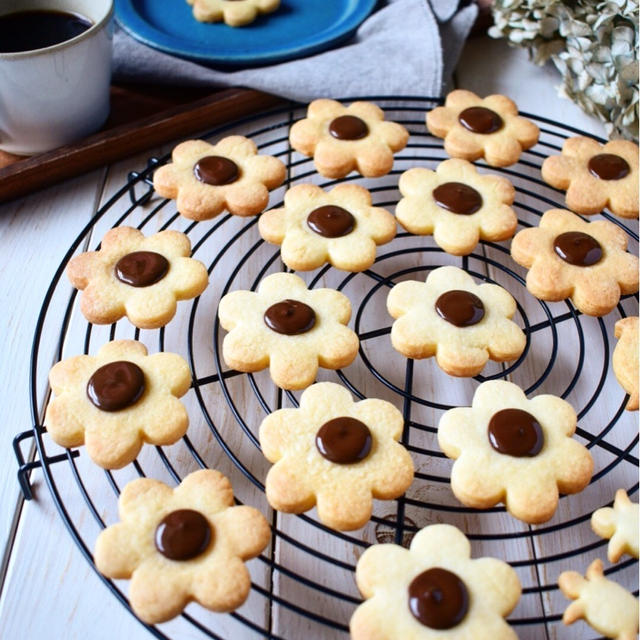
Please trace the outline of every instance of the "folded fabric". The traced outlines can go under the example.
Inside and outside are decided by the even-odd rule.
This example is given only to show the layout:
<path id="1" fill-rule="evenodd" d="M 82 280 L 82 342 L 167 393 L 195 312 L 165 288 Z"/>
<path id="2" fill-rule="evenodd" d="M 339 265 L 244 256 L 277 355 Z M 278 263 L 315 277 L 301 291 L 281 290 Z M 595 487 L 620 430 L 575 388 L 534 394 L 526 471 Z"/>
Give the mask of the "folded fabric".
<path id="1" fill-rule="evenodd" d="M 269 66 L 231 70 L 216 69 L 172 56 L 143 45 L 117 27 L 114 36 L 114 79 L 118 81 L 217 87 L 245 86 L 300 101 L 329 96 L 388 95 L 440 96 L 453 70 L 463 45 L 477 15 L 477 8 L 474 3 L 458 10 L 458 3 L 452 0 L 389 0 L 362 23 L 353 37 L 340 46 L 315 55 Z"/>

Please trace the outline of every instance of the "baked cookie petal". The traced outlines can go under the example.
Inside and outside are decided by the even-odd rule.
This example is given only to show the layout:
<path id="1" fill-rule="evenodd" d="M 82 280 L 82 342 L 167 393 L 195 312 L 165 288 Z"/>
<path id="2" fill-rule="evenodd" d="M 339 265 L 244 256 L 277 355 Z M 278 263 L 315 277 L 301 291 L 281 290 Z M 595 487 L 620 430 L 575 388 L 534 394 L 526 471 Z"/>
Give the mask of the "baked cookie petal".
<path id="1" fill-rule="evenodd" d="M 253 179 L 260 181 L 266 188 L 273 189 L 281 185 L 286 177 L 286 168 L 282 161 L 275 157 L 271 156 L 266 156 L 257 155 L 248 158 L 245 166 L 247 171 Z"/>
<path id="2" fill-rule="evenodd" d="M 251 182 L 249 183 L 238 183 L 236 186 L 232 185 L 226 191 L 226 207 L 236 215 L 241 216 L 251 216 L 261 211 L 267 206 L 269 198 L 269 193 L 267 188 L 262 182 Z"/>
<path id="3" fill-rule="evenodd" d="M 365 177 L 377 177 L 387 174 L 392 168 L 394 159 L 392 151 L 387 144 L 381 143 L 371 143 L 358 150 L 356 158 L 357 169 L 359 173 Z"/>
<path id="4" fill-rule="evenodd" d="M 268 471 L 266 482 L 266 494 L 268 502 L 273 508 L 286 513 L 301 513 L 310 509 L 315 505 L 316 499 L 315 494 L 305 470 L 284 458 L 278 462 Z"/>
<path id="5" fill-rule="evenodd" d="M 461 89 L 458 89 L 451 92 L 446 96 L 445 103 L 445 107 L 458 111 L 480 104 L 482 101 L 476 94 L 470 91 Z M 498 96 L 490 96 L 490 98 L 495 98 Z"/>
<path id="6" fill-rule="evenodd" d="M 319 172 L 324 176 L 331 178 L 340 178 L 345 176 L 356 168 L 356 160 L 352 150 L 348 147 L 337 147 L 330 142 L 321 139 L 315 148 L 314 155 L 314 161 Z"/>
<path id="7" fill-rule="evenodd" d="M 371 598 L 376 588 L 385 586 L 387 579 L 384 573 L 386 569 L 395 567 L 406 568 L 411 567 L 411 560 L 406 549 L 394 544 L 377 544 L 367 548 L 358 561 L 356 569 L 356 580 L 359 590 L 365 598 Z"/>
<path id="8" fill-rule="evenodd" d="M 521 587 L 516 574 L 508 564 L 494 558 L 484 557 L 476 559 L 470 564 L 469 571 L 478 582 L 483 584 L 482 589 L 483 605 L 487 608 L 495 611 L 504 617 L 510 614 L 518 603 L 521 593 Z"/>
<path id="9" fill-rule="evenodd" d="M 485 365 L 489 358 L 489 349 L 474 346 L 464 347 L 458 344 L 453 344 L 445 342 L 438 343 L 436 354 L 436 360 L 441 369 L 447 373 L 454 376 L 470 376 L 477 375 Z"/>
<path id="10" fill-rule="evenodd" d="M 182 403 L 175 397 L 167 395 L 159 398 L 147 408 L 147 420 L 142 431 L 145 441 L 151 444 L 162 446 L 172 444 L 185 435 L 189 424 L 187 411 Z"/>
<path id="11" fill-rule="evenodd" d="M 586 215 L 596 214 L 603 210 L 607 204 L 608 200 L 608 196 L 599 186 L 596 180 L 588 176 L 580 181 L 572 181 L 567 189 L 566 198 L 567 206 L 571 209 Z"/>
<path id="12" fill-rule="evenodd" d="M 483 147 L 475 139 L 473 134 L 461 129 L 452 129 L 446 136 L 444 144 L 446 150 L 449 155 L 471 161 L 480 158 L 483 152 Z"/>
<path id="13" fill-rule="evenodd" d="M 449 218 L 444 218 L 439 220 L 433 232 L 435 242 L 447 252 L 453 255 L 467 255 L 472 252 L 479 240 L 480 235 L 478 225 L 465 220 L 462 221 Z"/>
<path id="14" fill-rule="evenodd" d="M 550 478 L 538 475 L 534 486 L 527 477 L 511 477 L 506 488 L 505 504 L 508 510 L 514 517 L 532 524 L 547 522 L 553 515 L 557 507 L 559 495 L 557 482 Z"/>
<path id="15" fill-rule="evenodd" d="M 189 189 L 181 189 L 177 192 L 176 201 L 177 210 L 182 216 L 192 220 L 200 221 L 208 219 L 217 215 L 224 210 L 226 201 L 223 191 L 215 191 L 210 189 L 203 183 L 191 184 Z M 168 195 L 165 197 L 173 197 Z"/>
<path id="16" fill-rule="evenodd" d="M 227 544 L 232 548 L 234 555 L 243 560 L 249 559 L 258 556 L 265 547 L 265 540 L 269 539 L 271 535 L 269 526 L 263 515 L 255 508 L 245 505 L 240 505 L 224 511 L 216 518 L 216 527 L 222 529 L 228 538 Z M 242 535 L 237 534 L 242 531 Z"/>
<path id="17" fill-rule="evenodd" d="M 335 487 L 325 490 L 318 490 L 316 498 L 318 516 L 321 521 L 334 529 L 346 531 L 360 529 L 370 520 L 373 503 L 370 489 L 360 486 L 356 483 L 351 483 L 348 493 L 338 492 Z"/>
<path id="18" fill-rule="evenodd" d="M 140 328 L 149 329 L 157 328 L 166 325 L 174 316 L 177 309 L 177 302 L 175 296 L 169 296 L 163 297 L 150 295 L 148 291 L 138 290 L 131 293 L 128 297 L 124 305 L 124 309 L 127 316 L 134 325 Z"/>
<path id="19" fill-rule="evenodd" d="M 158 563 L 151 560 L 147 560 L 138 566 L 132 576 L 129 591 L 129 597 L 132 608 L 141 619 L 149 624 L 155 624 L 169 620 L 177 616 L 189 602 L 190 597 L 184 581 L 179 579 L 167 580 L 158 580 Z"/>
<path id="20" fill-rule="evenodd" d="M 146 504 L 157 504 L 169 500 L 172 494 L 171 489 L 163 483 L 151 478 L 141 478 L 133 482 L 128 483 L 124 488 L 118 500 L 118 510 L 121 520 L 125 521 L 139 519 L 141 511 L 143 511 Z"/>
<path id="21" fill-rule="evenodd" d="M 77 403 L 73 403 L 66 399 L 56 398 L 51 401 L 47 407 L 45 418 L 45 422 L 48 431 L 55 442 L 64 447 L 68 448 L 80 446 L 84 444 L 84 435 L 85 425 L 81 418 L 77 409 Z M 57 391 L 58 395 L 63 391 Z"/>
<path id="22" fill-rule="evenodd" d="M 376 255 L 376 243 L 368 236 L 361 235 L 352 238 L 348 241 L 340 242 L 328 242 L 328 255 L 330 263 L 337 268 L 349 271 L 362 271 L 368 268 L 374 263 Z"/>
<path id="23" fill-rule="evenodd" d="M 496 140 L 490 139 L 485 142 L 484 149 L 485 158 L 490 165 L 500 167 L 508 166 L 513 164 L 513 156 L 519 157 L 522 150 L 521 146 L 516 138 L 501 138 Z"/>
<path id="24" fill-rule="evenodd" d="M 298 270 L 309 270 L 317 268 L 329 260 L 329 254 L 326 241 L 313 238 L 310 234 L 299 228 L 293 228 L 287 231 L 281 245 L 281 254 L 283 262 L 291 268 Z"/>
<path id="25" fill-rule="evenodd" d="M 270 358 L 270 373 L 274 383 L 282 388 L 298 390 L 306 388 L 315 381 L 318 371 L 318 355 L 308 352 L 303 352 L 293 349 L 289 351 L 282 349 L 271 351 Z"/>
<path id="26" fill-rule="evenodd" d="M 85 425 L 84 444 L 89 455 L 94 462 L 105 469 L 118 469 L 125 466 L 136 458 L 143 444 L 139 430 L 128 428 L 118 429 L 116 434 L 112 424 L 108 430 L 103 424 Z"/>
<path id="27" fill-rule="evenodd" d="M 108 577 L 114 579 L 128 579 L 141 561 L 142 556 L 138 549 L 129 544 L 132 532 L 126 524 L 118 523 L 101 532 L 96 541 L 94 553 L 94 560 L 99 571 Z"/>
<path id="28" fill-rule="evenodd" d="M 269 365 L 269 345 L 265 342 L 263 332 L 249 329 L 243 327 L 239 327 L 230 331 L 225 338 L 223 342 L 223 357 L 228 366 L 236 370 L 248 372 L 258 371 L 263 369 Z"/>

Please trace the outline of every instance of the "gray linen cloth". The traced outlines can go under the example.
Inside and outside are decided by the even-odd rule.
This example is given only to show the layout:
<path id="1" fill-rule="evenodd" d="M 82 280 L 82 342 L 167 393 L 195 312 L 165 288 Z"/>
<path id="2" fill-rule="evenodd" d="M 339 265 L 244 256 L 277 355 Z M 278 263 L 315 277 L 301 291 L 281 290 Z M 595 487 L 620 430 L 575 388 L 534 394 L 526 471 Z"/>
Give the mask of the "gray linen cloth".
<path id="1" fill-rule="evenodd" d="M 477 14 L 477 6 L 456 0 L 388 0 L 378 4 L 378 8 L 362 23 L 353 37 L 336 48 L 307 57 L 269 66 L 232 70 L 215 69 L 169 55 L 141 44 L 118 27 L 114 35 L 114 78 L 120 81 L 220 87 L 245 86 L 303 102 L 320 97 L 339 97 L 365 95 L 401 95 L 441 96 L 457 62 L 460 52 Z"/>

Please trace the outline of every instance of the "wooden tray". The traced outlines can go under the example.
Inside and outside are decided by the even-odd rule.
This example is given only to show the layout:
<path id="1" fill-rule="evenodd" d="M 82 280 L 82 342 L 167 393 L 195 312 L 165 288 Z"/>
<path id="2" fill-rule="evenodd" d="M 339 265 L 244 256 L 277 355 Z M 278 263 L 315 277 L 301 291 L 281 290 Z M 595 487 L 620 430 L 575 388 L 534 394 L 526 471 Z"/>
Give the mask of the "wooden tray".
<path id="1" fill-rule="evenodd" d="M 105 165 L 167 141 L 194 133 L 225 122 L 270 108 L 284 102 L 281 98 L 254 90 L 235 88 L 214 92 L 210 89 L 198 89 L 125 85 L 111 87 L 111 115 L 101 131 L 76 143 L 30 157 L 12 155 L 0 151 L 0 202 L 13 198 Z"/>

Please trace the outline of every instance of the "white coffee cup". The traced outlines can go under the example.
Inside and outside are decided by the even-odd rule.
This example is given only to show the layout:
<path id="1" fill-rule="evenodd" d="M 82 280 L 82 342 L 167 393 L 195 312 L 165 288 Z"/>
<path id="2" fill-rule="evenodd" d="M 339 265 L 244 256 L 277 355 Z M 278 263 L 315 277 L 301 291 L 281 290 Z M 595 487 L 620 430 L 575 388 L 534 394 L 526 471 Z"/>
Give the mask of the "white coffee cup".
<path id="1" fill-rule="evenodd" d="M 0 15 L 33 10 L 52 10 L 78 14 L 90 20 L 93 26 L 74 38 L 42 49 L 11 53 L 0 53 L 0 150 L 12 153 L 30 155 L 53 149 L 81 138 L 99 129 L 109 114 L 109 93 L 111 70 L 113 0 L 3 0 L 0 6 Z"/>

